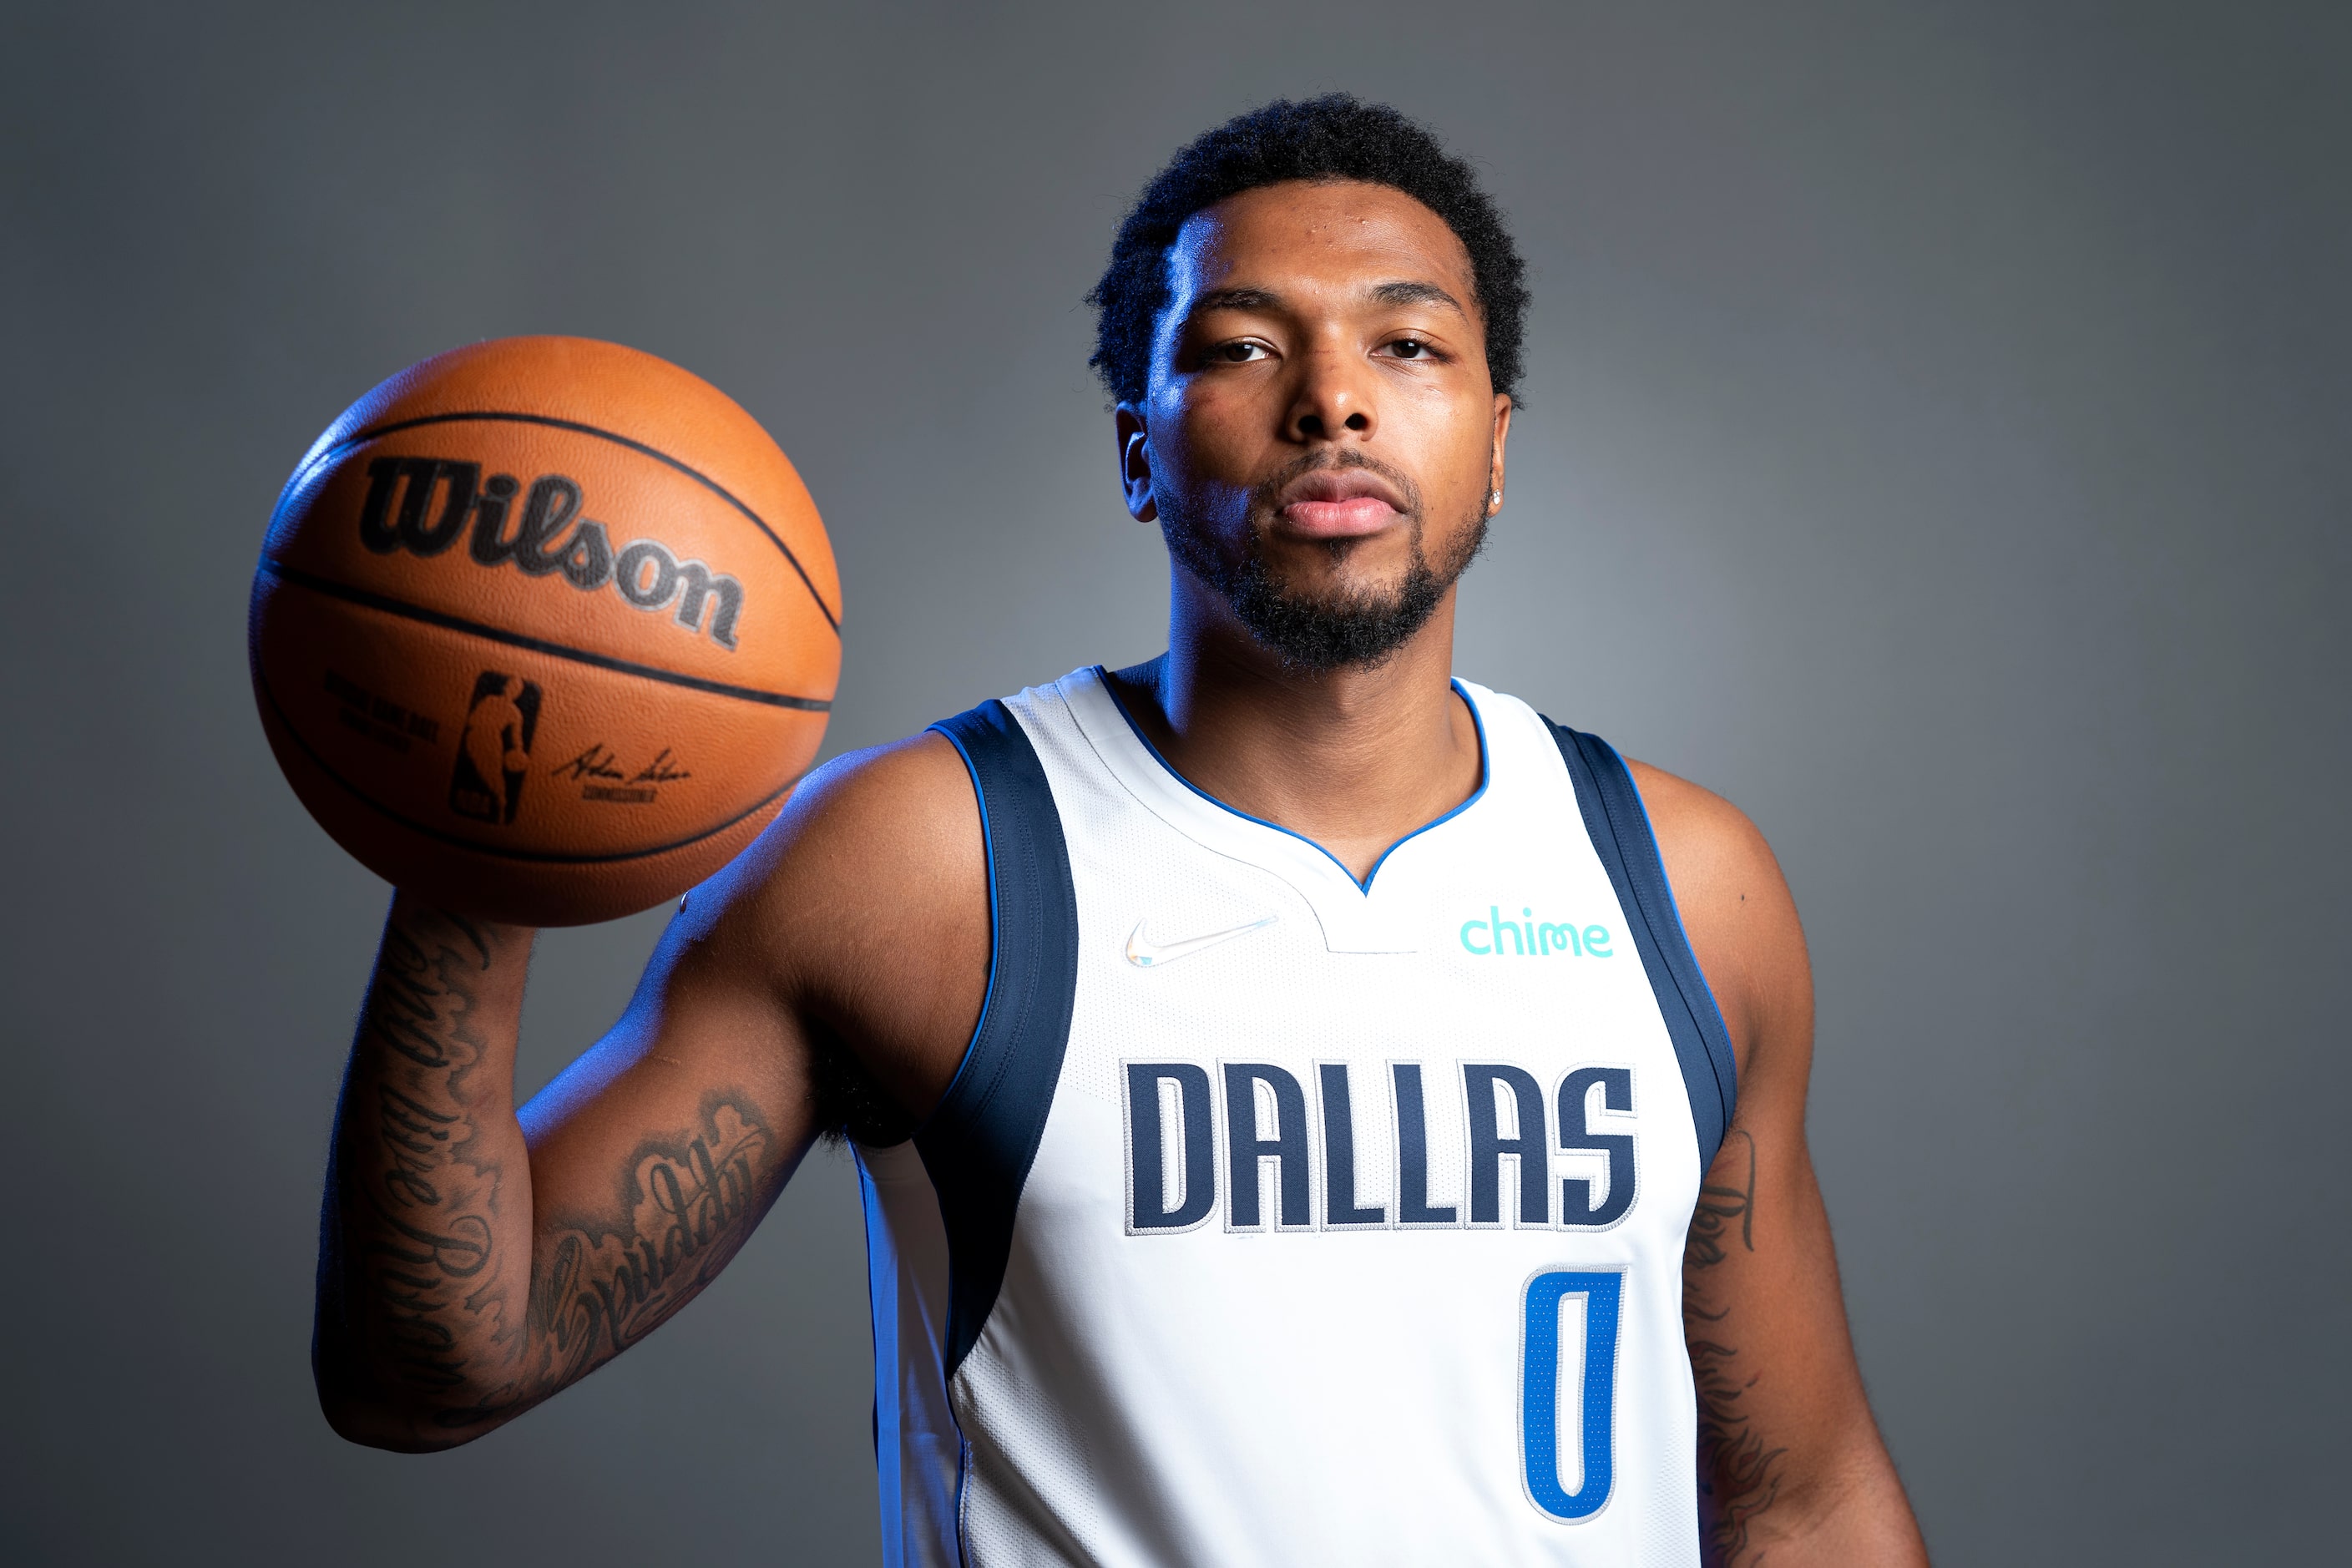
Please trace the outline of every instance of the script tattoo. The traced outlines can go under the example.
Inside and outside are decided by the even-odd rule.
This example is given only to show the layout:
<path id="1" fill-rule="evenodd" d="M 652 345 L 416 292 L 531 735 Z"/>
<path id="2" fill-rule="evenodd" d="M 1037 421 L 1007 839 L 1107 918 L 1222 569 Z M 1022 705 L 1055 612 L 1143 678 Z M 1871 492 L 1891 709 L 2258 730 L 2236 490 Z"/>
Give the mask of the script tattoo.
<path id="1" fill-rule="evenodd" d="M 331 1182 L 330 1255 L 341 1266 L 341 1326 L 375 1342 L 390 1378 L 419 1390 L 444 1392 L 464 1384 L 468 1368 L 464 1347 L 468 1319 L 497 1316 L 503 1301 L 488 1279 L 499 1169 L 475 1139 L 469 1078 L 481 1060 L 485 1042 L 473 1019 L 482 978 L 500 955 L 484 930 L 459 918 L 435 914 L 389 925 L 361 1022 L 361 1045 L 346 1095 L 349 1110 Z"/>
<path id="2" fill-rule="evenodd" d="M 380 1139 L 388 1162 L 383 1179 L 390 1202 L 402 1206 L 433 1205 L 441 1200 L 431 1176 L 446 1151 L 451 1128 L 460 1122 L 457 1113 L 437 1111 L 387 1084 L 379 1084 Z"/>
<path id="3" fill-rule="evenodd" d="M 761 1184 L 772 1135 L 742 1099 L 721 1095 L 707 1105 L 701 1134 L 641 1143 L 613 1217 L 570 1216 L 541 1240 L 524 1363 L 516 1376 L 476 1406 L 444 1413 L 442 1425 L 463 1426 L 529 1404 L 569 1384 L 656 1329 L 710 1281 L 750 1234 L 772 1194 Z"/>
<path id="4" fill-rule="evenodd" d="M 1706 1268 L 1721 1263 L 1727 1255 L 1725 1240 L 1733 1220 L 1738 1222 L 1740 1244 L 1745 1251 L 1754 1252 L 1752 1210 L 1756 1160 L 1753 1138 L 1745 1129 L 1734 1128 L 1729 1135 L 1745 1142 L 1748 1166 L 1743 1186 L 1702 1185 L 1690 1227 L 1685 1252 L 1685 1268 Z"/>
<path id="5" fill-rule="evenodd" d="M 1750 1526 L 1777 1499 L 1785 1448 L 1774 1447 L 1757 1430 L 1743 1400 L 1759 1378 L 1742 1364 L 1738 1347 L 1727 1342 L 1731 1309 L 1710 1302 L 1706 1275 L 1732 1256 L 1732 1247 L 1754 1253 L 1753 1214 L 1757 1155 L 1753 1137 L 1745 1130 L 1735 1128 L 1729 1136 L 1744 1141 L 1746 1155 L 1744 1180 L 1736 1184 L 1703 1184 L 1686 1242 L 1684 1305 L 1685 1328 L 1699 1403 L 1700 1483 L 1710 1544 L 1718 1560 L 1727 1564 L 1761 1563 L 1761 1553 L 1750 1556 Z"/>
<path id="6" fill-rule="evenodd" d="M 693 1297 L 736 1252 L 775 1194 L 774 1136 L 743 1090 L 719 1090 L 704 1099 L 698 1126 L 645 1140 L 614 1174 L 610 1208 L 541 1218 L 526 1241 L 501 1215 L 530 1193 L 505 1167 L 523 1156 L 509 1119 L 504 1140 L 481 1137 L 482 1115 L 511 1119 L 509 1101 L 468 1080 L 485 1060 L 487 1042 L 475 1019 L 492 965 L 522 962 L 469 922 L 446 915 L 419 915 L 390 926 L 364 1012 L 332 1189 L 328 1252 L 341 1282 L 336 1332 L 373 1342 L 372 1362 L 450 1431 L 500 1418 L 545 1398 L 643 1337 Z M 519 1239 L 533 1258 L 513 1258 Z"/>

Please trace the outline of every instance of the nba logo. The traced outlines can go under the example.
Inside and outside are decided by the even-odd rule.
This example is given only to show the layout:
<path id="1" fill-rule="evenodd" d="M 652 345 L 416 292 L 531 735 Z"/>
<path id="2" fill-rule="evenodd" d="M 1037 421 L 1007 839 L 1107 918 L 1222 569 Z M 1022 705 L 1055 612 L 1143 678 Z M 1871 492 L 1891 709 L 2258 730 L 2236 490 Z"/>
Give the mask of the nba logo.
<path id="1" fill-rule="evenodd" d="M 459 742 L 448 795 L 449 807 L 461 816 L 496 825 L 509 825 L 514 821 L 529 762 L 541 698 L 541 688 L 525 679 L 486 670 L 478 676 Z"/>

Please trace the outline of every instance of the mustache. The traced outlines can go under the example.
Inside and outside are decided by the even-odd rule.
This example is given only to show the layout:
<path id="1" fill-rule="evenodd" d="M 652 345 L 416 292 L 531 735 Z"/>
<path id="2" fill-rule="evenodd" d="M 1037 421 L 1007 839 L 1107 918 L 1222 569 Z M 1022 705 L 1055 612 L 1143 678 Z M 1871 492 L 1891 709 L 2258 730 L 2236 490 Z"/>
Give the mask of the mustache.
<path id="1" fill-rule="evenodd" d="M 1267 518 L 1276 510 L 1281 492 L 1305 475 L 1320 471 L 1338 472 L 1359 468 L 1375 474 L 1388 482 L 1406 502 L 1405 514 L 1417 521 L 1423 514 L 1423 498 L 1417 485 L 1404 472 L 1352 449 L 1304 453 L 1251 490 L 1250 513 L 1255 518 Z"/>

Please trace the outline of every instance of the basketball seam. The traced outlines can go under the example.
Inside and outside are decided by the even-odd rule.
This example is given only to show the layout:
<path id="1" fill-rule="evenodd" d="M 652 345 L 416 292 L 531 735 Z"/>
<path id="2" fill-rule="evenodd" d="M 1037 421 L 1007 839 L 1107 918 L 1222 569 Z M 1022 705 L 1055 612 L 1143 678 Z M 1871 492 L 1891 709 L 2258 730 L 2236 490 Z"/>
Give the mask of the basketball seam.
<path id="1" fill-rule="evenodd" d="M 317 593 L 389 614 L 529 650 L 561 658 L 616 672 L 673 684 L 711 694 L 788 709 L 830 713 L 831 700 L 810 698 L 740 687 L 623 659 L 483 624 L 320 576 L 264 558 L 259 569 L 268 575 Z"/>
<path id="2" fill-rule="evenodd" d="M 267 679 L 257 665 L 254 674 L 256 687 L 289 737 L 321 773 L 358 801 L 400 826 L 445 844 L 492 857 L 549 865 L 599 865 L 646 859 L 695 846 L 741 823 L 789 792 L 803 775 L 797 774 L 738 815 L 691 837 L 645 849 L 602 855 L 572 855 L 507 848 L 479 843 L 417 822 L 370 796 L 339 773 L 305 740 L 277 698 Z"/>
<path id="3" fill-rule="evenodd" d="M 404 430 L 436 424 L 478 421 L 524 423 L 567 430 L 607 440 L 664 462 L 705 486 L 743 514 L 775 545 L 793 567 L 835 636 L 839 636 L 840 619 L 825 602 L 794 552 L 756 511 L 713 479 L 656 447 L 610 430 L 580 422 L 528 413 L 491 410 L 449 412 L 391 423 L 358 431 L 334 443 L 304 466 L 287 488 L 289 496 L 306 475 L 325 461 L 360 444 Z"/>

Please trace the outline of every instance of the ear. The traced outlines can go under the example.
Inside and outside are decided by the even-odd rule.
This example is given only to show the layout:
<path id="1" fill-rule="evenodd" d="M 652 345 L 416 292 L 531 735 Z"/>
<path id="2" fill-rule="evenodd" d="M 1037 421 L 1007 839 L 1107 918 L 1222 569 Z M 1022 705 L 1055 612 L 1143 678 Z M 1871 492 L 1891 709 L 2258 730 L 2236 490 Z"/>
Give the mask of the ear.
<path id="1" fill-rule="evenodd" d="M 1157 521 L 1157 509 L 1153 496 L 1148 429 L 1142 414 L 1135 405 L 1122 402 L 1115 407 L 1115 429 L 1118 445 L 1121 483 L 1128 509 L 1137 521 L 1148 522 Z"/>
<path id="2" fill-rule="evenodd" d="M 1506 452 L 1514 405 L 1509 395 L 1495 394 L 1490 445 L 1489 503 L 1487 509 L 1489 516 L 1499 510 L 1506 484 Z"/>

